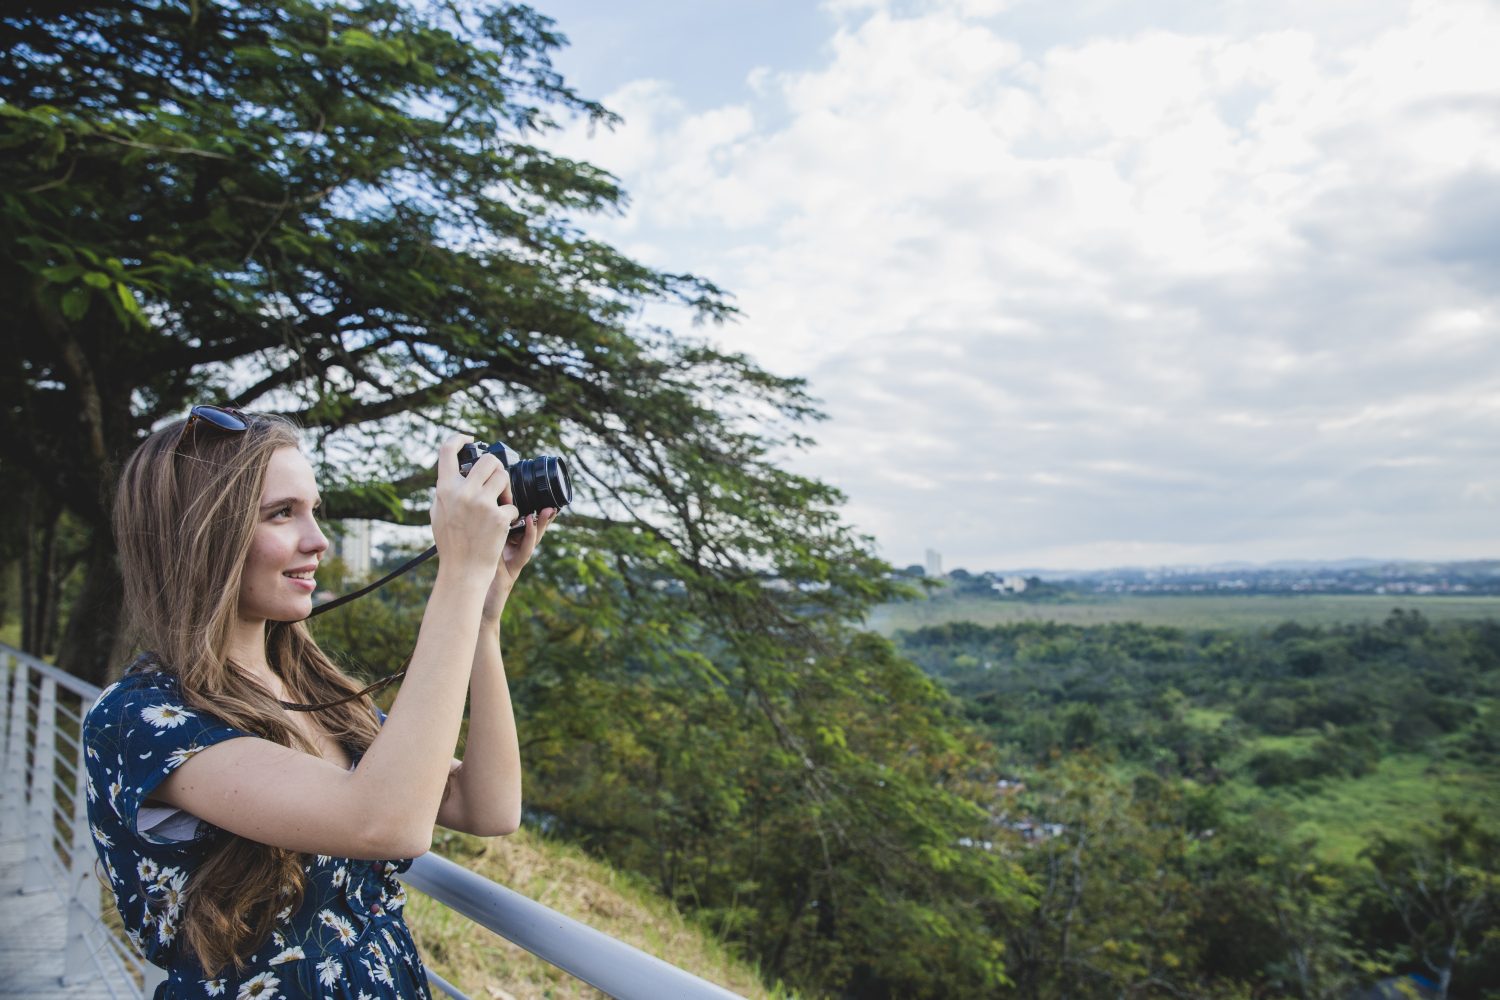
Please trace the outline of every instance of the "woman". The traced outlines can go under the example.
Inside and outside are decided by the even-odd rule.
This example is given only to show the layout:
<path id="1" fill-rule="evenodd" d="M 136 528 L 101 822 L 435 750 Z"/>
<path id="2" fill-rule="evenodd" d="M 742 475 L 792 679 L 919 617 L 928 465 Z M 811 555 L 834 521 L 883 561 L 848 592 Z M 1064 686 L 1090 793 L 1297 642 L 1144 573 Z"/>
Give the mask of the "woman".
<path id="1" fill-rule="evenodd" d="M 428 848 L 434 824 L 486 836 L 513 833 L 520 821 L 520 763 L 499 638 L 499 619 L 515 581 L 556 512 L 544 509 L 513 534 L 508 473 L 492 454 L 461 475 L 456 452 L 468 439 L 456 435 L 442 445 L 431 522 L 441 561 L 406 677 L 386 719 L 318 647 L 302 622 L 312 610 L 313 574 L 329 546 L 316 521 L 319 499 L 311 466 L 299 450 L 295 426 L 282 418 L 197 406 L 191 417 L 152 433 L 128 460 L 113 513 L 129 616 L 144 653 L 85 717 L 90 821 L 103 868 L 127 932 L 146 957 L 169 972 L 155 997 L 427 997 L 425 975 L 400 912 L 405 897 L 394 876 Z M 464 761 L 453 758 L 467 695 L 472 705 Z M 328 705 L 318 711 L 289 711 L 283 703 Z"/>

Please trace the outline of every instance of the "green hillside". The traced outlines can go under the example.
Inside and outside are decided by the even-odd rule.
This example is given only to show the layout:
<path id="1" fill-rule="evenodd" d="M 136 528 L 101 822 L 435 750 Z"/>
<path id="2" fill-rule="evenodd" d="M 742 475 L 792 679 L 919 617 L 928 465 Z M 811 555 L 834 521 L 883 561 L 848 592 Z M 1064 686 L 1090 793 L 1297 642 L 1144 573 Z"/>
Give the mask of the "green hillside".
<path id="1" fill-rule="evenodd" d="M 564 914 L 745 997 L 768 1000 L 781 995 L 765 989 L 751 966 L 735 957 L 713 936 L 688 920 L 640 880 L 590 858 L 575 847 L 549 840 L 524 828 L 512 836 L 489 840 L 438 830 L 433 848 L 457 863 Z M 420 893 L 410 892 L 406 916 L 426 962 L 440 975 L 471 997 L 498 1000 L 557 1000 L 601 997 L 605 995 Z"/>

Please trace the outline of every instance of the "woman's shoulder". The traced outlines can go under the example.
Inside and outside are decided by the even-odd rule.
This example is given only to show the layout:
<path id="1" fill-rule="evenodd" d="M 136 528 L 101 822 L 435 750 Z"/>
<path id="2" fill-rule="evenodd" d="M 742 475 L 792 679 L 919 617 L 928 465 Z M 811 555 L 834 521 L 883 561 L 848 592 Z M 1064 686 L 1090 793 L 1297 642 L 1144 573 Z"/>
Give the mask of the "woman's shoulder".
<path id="1" fill-rule="evenodd" d="M 133 706 L 142 707 L 159 704 L 178 703 L 182 700 L 181 686 L 178 679 L 155 654 L 143 653 L 130 663 L 119 680 L 107 686 L 99 695 L 87 713 L 88 722 L 95 725 L 103 724 Z"/>

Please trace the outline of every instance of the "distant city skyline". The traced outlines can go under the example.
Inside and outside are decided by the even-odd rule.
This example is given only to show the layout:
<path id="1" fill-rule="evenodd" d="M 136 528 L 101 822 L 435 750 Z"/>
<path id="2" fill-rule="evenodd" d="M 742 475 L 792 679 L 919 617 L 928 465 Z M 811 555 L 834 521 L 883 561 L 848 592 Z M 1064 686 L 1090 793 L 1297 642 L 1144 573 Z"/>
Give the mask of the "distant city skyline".
<path id="1" fill-rule="evenodd" d="M 625 116 L 613 133 L 574 123 L 544 143 L 617 173 L 632 199 L 623 218 L 577 220 L 589 231 L 653 266 L 703 275 L 736 295 L 743 319 L 702 333 L 782 374 L 805 376 L 830 418 L 811 429 L 820 446 L 787 461 L 847 492 L 849 518 L 893 565 L 922 563 L 933 548 L 952 566 L 1081 568 L 1362 557 L 1440 560 L 1500 556 L 1500 58 L 1500 6 L 1468 0 L 1043 4 L 1040 0 L 858 0 L 607 4 L 594 0 L 540 3 L 574 44 L 555 59 L 569 83 Z M 653 311 L 647 318 L 694 334 L 681 314 Z"/>

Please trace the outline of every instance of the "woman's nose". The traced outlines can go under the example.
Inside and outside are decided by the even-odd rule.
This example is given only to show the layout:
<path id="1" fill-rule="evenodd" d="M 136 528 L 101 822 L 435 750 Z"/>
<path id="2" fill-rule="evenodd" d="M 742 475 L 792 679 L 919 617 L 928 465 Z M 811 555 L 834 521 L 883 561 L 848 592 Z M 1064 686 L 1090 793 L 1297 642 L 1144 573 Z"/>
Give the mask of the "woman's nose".
<path id="1" fill-rule="evenodd" d="M 329 541 L 318 525 L 314 523 L 311 527 L 311 531 L 304 537 L 304 551 L 311 553 L 321 553 L 329 549 Z"/>

